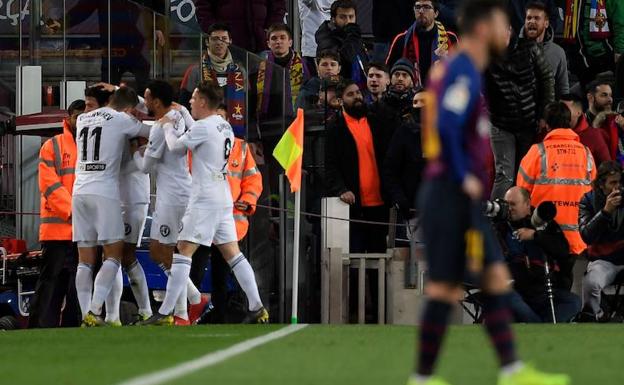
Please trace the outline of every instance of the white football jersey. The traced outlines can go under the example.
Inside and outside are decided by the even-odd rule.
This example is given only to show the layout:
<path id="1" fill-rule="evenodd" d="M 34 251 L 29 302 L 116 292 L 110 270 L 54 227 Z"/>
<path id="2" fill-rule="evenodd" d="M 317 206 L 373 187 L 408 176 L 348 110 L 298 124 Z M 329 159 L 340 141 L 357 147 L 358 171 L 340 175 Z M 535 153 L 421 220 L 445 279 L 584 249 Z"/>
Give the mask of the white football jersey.
<path id="1" fill-rule="evenodd" d="M 122 205 L 143 204 L 150 204 L 150 178 L 149 174 L 144 173 L 137 168 L 135 163 L 130 154 L 130 147 L 128 141 L 123 153 L 119 184 L 120 192 L 120 198 Z"/>
<path id="2" fill-rule="evenodd" d="M 76 177 L 73 190 L 73 195 L 96 195 L 118 200 L 120 199 L 119 184 L 120 167 L 124 150 L 129 139 L 143 134 L 147 131 L 142 123 L 131 116 L 108 107 L 103 107 L 93 111 L 81 114 L 77 120 L 76 142 L 78 159 L 76 169 Z"/>
<path id="3" fill-rule="evenodd" d="M 178 139 L 178 140 L 192 151 L 192 191 L 189 206 L 205 209 L 222 208 L 231 208 L 233 204 L 228 181 L 225 177 L 229 157 L 234 141 L 234 135 L 230 124 L 217 114 L 204 119 L 197 120 L 189 130 Z"/>
<path id="4" fill-rule="evenodd" d="M 150 131 L 149 142 L 144 155 L 160 160 L 156 164 L 156 193 L 157 199 L 169 205 L 186 206 L 188 203 L 191 191 L 191 176 L 189 171 L 187 151 L 173 152 L 168 150 L 163 129 L 157 125 Z M 172 110 L 165 115 L 175 122 L 173 125 L 177 138 L 183 135 L 186 130 L 185 122 L 180 112 Z"/>

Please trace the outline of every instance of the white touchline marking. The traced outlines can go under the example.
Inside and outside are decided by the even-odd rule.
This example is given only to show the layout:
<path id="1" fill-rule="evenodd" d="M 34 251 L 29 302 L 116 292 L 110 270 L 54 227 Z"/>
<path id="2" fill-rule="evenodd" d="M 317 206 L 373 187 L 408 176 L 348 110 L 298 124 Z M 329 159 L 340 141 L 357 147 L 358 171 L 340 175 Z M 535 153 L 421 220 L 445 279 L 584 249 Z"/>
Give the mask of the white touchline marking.
<path id="1" fill-rule="evenodd" d="M 187 375 L 198 370 L 218 364 L 228 359 L 247 352 L 257 347 L 299 331 L 308 326 L 307 324 L 300 324 L 296 325 L 291 325 L 271 333 L 241 342 L 225 349 L 212 352 L 200 357 L 163 370 L 129 379 L 118 383 L 118 385 L 155 385 L 164 383 Z"/>

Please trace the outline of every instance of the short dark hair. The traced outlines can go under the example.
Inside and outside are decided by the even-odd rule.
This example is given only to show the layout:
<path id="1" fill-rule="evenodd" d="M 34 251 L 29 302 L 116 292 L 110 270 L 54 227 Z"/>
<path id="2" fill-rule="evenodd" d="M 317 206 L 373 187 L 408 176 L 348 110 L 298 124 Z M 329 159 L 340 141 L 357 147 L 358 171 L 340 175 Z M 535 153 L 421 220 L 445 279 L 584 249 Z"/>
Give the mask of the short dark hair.
<path id="1" fill-rule="evenodd" d="M 160 100 L 164 107 L 168 107 L 172 104 L 174 96 L 174 91 L 172 86 L 168 82 L 161 80 L 152 80 L 147 84 L 146 89 L 149 89 L 151 94 L 152 98 Z"/>
<path id="2" fill-rule="evenodd" d="M 352 85 L 357 85 L 357 83 L 351 79 L 343 79 L 336 87 L 336 97 L 341 99 L 346 89 Z"/>
<path id="3" fill-rule="evenodd" d="M 490 18 L 494 11 L 499 10 L 506 13 L 507 11 L 506 3 L 501 0 L 464 0 L 460 6 L 457 15 L 459 29 L 462 34 L 467 34 L 472 33 L 477 25 L 481 22 Z"/>
<path id="4" fill-rule="evenodd" d="M 544 119 L 546 123 L 550 129 L 563 128 L 570 128 L 571 122 L 571 112 L 569 108 L 562 102 L 552 102 L 547 105 L 544 110 Z"/>
<path id="5" fill-rule="evenodd" d="M 121 87 L 115 91 L 110 99 L 109 104 L 111 108 L 118 109 L 122 109 L 135 107 L 139 102 L 137 94 L 135 90 L 129 87 Z"/>
<path id="6" fill-rule="evenodd" d="M 618 162 L 614 161 L 603 161 L 598 168 L 596 177 L 592 183 L 594 189 L 598 189 L 605 183 L 607 178 L 610 176 L 618 174 L 622 174 L 622 167 Z"/>
<path id="7" fill-rule="evenodd" d="M 102 86 L 92 86 L 85 89 L 85 97 L 91 97 L 95 99 L 99 107 L 107 105 L 111 96 L 113 95 L 113 92 L 105 90 Z"/>
<path id="8" fill-rule="evenodd" d="M 431 2 L 433 7 L 435 11 L 439 11 L 439 1 L 437 0 L 413 0 L 414 6 L 417 1 L 427 1 Z"/>
<path id="9" fill-rule="evenodd" d="M 582 98 L 576 94 L 570 93 L 562 95 L 561 95 L 559 99 L 564 102 L 571 102 L 578 105 L 583 105 L 584 102 Z"/>
<path id="10" fill-rule="evenodd" d="M 550 18 L 550 11 L 546 6 L 544 2 L 540 1 L 532 1 L 526 6 L 525 11 L 525 15 L 528 10 L 538 10 L 544 12 L 547 20 Z"/>
<path id="11" fill-rule="evenodd" d="M 587 85 L 586 90 L 587 93 L 596 94 L 599 86 L 606 85 L 610 86 L 613 90 L 613 86 L 611 82 L 603 78 L 597 78 L 591 82 Z"/>
<path id="12" fill-rule="evenodd" d="M 85 101 L 81 99 L 79 99 L 74 101 L 68 106 L 67 111 L 70 116 L 74 114 L 74 112 L 78 111 L 82 112 L 85 110 L 86 106 Z"/>
<path id="13" fill-rule="evenodd" d="M 382 71 L 389 74 L 389 70 L 387 65 L 381 62 L 371 62 L 367 64 L 366 71 L 367 75 L 371 68 L 374 68 L 380 71 Z"/>
<path id="14" fill-rule="evenodd" d="M 354 9 L 357 15 L 357 8 L 356 3 L 352 0 L 337 0 L 331 5 L 330 12 L 330 16 L 333 20 L 337 15 L 337 11 L 339 8 L 342 9 Z"/>
<path id="15" fill-rule="evenodd" d="M 222 102 L 223 98 L 221 88 L 212 84 L 213 83 L 203 81 L 197 86 L 197 90 L 201 97 L 206 100 L 210 108 L 217 109 Z"/>
<path id="16" fill-rule="evenodd" d="M 321 51 L 317 57 L 317 62 L 320 63 L 321 59 L 328 58 L 333 60 L 339 63 L 340 65 L 340 56 L 337 51 L 331 49 L 327 49 L 322 51 Z"/>
<path id="17" fill-rule="evenodd" d="M 225 103 L 219 103 L 219 104 L 216 109 L 218 110 L 220 110 L 218 109 L 223 110 L 227 112 L 227 107 Z"/>
<path id="18" fill-rule="evenodd" d="M 223 23 L 214 23 L 210 25 L 206 31 L 206 34 L 209 36 L 212 32 L 219 31 L 223 31 L 227 32 L 229 37 L 231 37 L 231 30 L 229 26 L 227 24 Z"/>
<path id="19" fill-rule="evenodd" d="M 275 23 L 270 25 L 267 31 L 267 40 L 270 39 L 271 34 L 275 32 L 286 32 L 291 40 L 292 40 L 292 32 L 290 28 L 286 24 L 282 23 Z"/>

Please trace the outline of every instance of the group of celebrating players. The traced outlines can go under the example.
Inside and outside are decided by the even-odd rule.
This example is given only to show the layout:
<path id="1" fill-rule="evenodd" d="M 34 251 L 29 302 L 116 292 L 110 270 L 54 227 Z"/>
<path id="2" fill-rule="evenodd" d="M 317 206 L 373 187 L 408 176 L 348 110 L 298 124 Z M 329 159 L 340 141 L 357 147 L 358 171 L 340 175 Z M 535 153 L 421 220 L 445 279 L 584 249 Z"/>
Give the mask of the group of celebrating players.
<path id="1" fill-rule="evenodd" d="M 101 84 L 86 90 L 86 110 L 76 118 L 77 163 L 75 170 L 76 176 L 72 196 L 72 219 L 73 241 L 78 244 L 79 262 L 76 278 L 76 285 L 84 326 L 120 325 L 119 308 L 123 286 L 121 270 L 123 266 L 128 276 L 138 307 L 139 318 L 136 325 L 186 325 L 197 322 L 208 301 L 189 278 L 193 253 L 202 245 L 215 245 L 228 263 L 247 299 L 249 312 L 246 321 L 252 323 L 268 323 L 269 316 L 261 301 L 253 269 L 240 250 L 233 215 L 233 202 L 226 176 L 228 161 L 234 142 L 232 127 L 218 112 L 222 97 L 219 89 L 207 84 L 201 84 L 196 88 L 190 101 L 191 111 L 173 102 L 174 89 L 167 82 L 155 80 L 148 84 L 143 98 L 138 97 L 134 89 Z M 166 294 L 158 311 L 152 312 L 145 275 L 135 256 L 136 244 L 141 238 L 150 200 L 150 173 L 156 176 L 156 199 L 150 234 L 150 255 L 168 275 Z M 93 280 L 93 269 L 98 257 L 98 246 L 102 247 L 102 265 Z M 157 120 L 151 126 L 136 118 L 149 113 Z M 105 305 L 106 317 L 102 316 Z"/>

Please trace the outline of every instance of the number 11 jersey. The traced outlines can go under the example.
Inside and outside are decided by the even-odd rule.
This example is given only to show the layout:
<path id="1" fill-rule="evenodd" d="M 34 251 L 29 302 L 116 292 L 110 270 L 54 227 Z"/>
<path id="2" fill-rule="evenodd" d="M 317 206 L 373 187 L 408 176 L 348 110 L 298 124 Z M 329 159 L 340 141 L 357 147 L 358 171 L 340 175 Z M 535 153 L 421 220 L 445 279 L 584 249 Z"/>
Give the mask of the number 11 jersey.
<path id="1" fill-rule="evenodd" d="M 77 120 L 76 142 L 78 159 L 76 167 L 76 177 L 73 190 L 73 195 L 96 195 L 116 200 L 120 200 L 119 185 L 120 168 L 124 150 L 129 139 L 145 133 L 145 127 L 140 121 L 125 113 L 116 111 L 108 107 L 103 107 L 93 111 L 81 114 Z"/>

